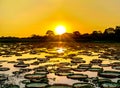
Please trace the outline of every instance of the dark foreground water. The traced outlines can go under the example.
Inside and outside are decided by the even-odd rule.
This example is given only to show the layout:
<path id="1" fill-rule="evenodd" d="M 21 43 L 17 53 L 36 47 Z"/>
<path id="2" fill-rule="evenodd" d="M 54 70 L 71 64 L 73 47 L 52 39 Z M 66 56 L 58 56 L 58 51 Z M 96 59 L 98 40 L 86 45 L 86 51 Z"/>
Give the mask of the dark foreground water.
<path id="1" fill-rule="evenodd" d="M 65 84 L 69 85 L 69 87 L 62 87 L 65 88 L 93 88 L 120 88 L 120 59 L 120 44 L 116 43 L 85 43 L 65 42 L 55 42 L 57 43 L 51 42 L 53 43 L 31 43 L 33 44 L 27 43 L 14 43 L 16 44 L 9 43 L 0 43 L 0 88 L 10 88 L 12 87 L 4 87 L 7 85 L 17 85 L 21 88 L 41 88 L 41 87 L 32 87 L 26 86 L 30 84 L 30 85 L 35 86 L 42 83 L 44 83 L 48 86 L 42 88 L 49 88 L 51 84 L 52 85 L 56 84 L 60 84 L 64 85 Z M 89 86 L 83 87 L 79 87 L 83 84 L 80 83 L 86 83 L 91 85 L 91 87 Z M 27 73 L 33 75 L 29 77 L 26 77 Z M 24 80 L 27 80 L 27 83 L 23 83 Z M 45 76 L 41 78 L 41 74 Z M 75 83 L 78 83 L 77 87 L 76 87 Z M 32 82 L 37 84 L 32 85 Z M 38 75 L 36 77 L 32 76 L 34 75 Z M 50 87 L 53 88 L 59 88 L 57 87 Z M 18 87 L 14 87 L 12 88 L 17 88 Z"/>

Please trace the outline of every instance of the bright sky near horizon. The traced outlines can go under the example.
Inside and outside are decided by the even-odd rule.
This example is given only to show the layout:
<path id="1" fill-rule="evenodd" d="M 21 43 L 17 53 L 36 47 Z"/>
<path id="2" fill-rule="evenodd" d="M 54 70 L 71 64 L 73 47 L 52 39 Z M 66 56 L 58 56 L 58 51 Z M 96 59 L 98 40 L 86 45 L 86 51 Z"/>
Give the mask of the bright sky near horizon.
<path id="1" fill-rule="evenodd" d="M 78 31 L 81 33 L 90 33 L 95 30 L 100 30 L 103 32 L 105 28 L 119 26 L 120 24 L 120 0 L 0 0 L 0 36 L 15 36 L 20 37 L 31 36 L 32 34 L 45 35 L 46 31 L 48 30 L 52 30 L 54 31 L 57 25 L 62 25 L 66 27 L 68 33 L 69 32 Z"/>

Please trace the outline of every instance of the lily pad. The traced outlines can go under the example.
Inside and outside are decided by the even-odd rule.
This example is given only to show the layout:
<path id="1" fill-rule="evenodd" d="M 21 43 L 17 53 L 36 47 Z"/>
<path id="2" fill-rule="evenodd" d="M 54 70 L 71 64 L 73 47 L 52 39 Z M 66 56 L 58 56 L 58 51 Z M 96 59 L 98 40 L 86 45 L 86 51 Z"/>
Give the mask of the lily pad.
<path id="1" fill-rule="evenodd" d="M 73 88 L 95 88 L 92 84 L 88 83 L 74 83 L 73 86 Z"/>
<path id="2" fill-rule="evenodd" d="M 27 79 L 36 79 L 45 78 L 47 76 L 44 74 L 26 74 L 24 77 Z"/>
<path id="3" fill-rule="evenodd" d="M 72 86 L 71 85 L 63 84 L 54 84 L 47 87 L 48 88 L 72 88 Z"/>
<path id="4" fill-rule="evenodd" d="M 109 83 L 104 83 L 100 86 L 103 88 L 120 88 L 120 84 L 118 83 L 111 82 Z"/>
<path id="5" fill-rule="evenodd" d="M 45 88 L 49 85 L 46 83 L 29 83 L 25 85 L 25 88 Z"/>
<path id="6" fill-rule="evenodd" d="M 66 77 L 68 78 L 80 80 L 84 80 L 88 78 L 88 75 L 80 74 L 70 74 Z"/>
<path id="7" fill-rule="evenodd" d="M 100 72 L 97 74 L 101 77 L 112 78 L 120 78 L 120 72 L 116 71 L 106 71 L 102 72 Z"/>

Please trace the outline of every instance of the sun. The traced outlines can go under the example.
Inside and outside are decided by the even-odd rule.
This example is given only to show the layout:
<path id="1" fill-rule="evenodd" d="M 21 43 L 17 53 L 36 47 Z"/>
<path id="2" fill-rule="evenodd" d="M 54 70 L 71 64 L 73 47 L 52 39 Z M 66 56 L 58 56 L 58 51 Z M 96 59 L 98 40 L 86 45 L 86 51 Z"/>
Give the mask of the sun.
<path id="1" fill-rule="evenodd" d="M 55 29 L 55 32 L 60 35 L 64 34 L 66 32 L 66 28 L 64 26 L 60 25 L 61 26 L 57 26 Z"/>

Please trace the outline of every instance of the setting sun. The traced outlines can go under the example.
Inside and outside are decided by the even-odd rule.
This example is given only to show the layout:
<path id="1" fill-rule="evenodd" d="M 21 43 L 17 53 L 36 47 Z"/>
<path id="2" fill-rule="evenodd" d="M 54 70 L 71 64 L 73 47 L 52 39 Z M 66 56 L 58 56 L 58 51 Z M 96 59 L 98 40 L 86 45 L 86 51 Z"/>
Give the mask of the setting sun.
<path id="1" fill-rule="evenodd" d="M 66 28 L 63 26 L 57 26 L 55 29 L 56 33 L 60 35 L 65 33 L 66 32 Z"/>

